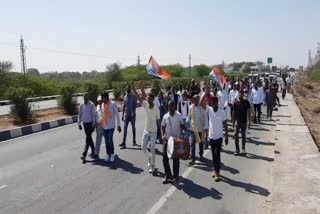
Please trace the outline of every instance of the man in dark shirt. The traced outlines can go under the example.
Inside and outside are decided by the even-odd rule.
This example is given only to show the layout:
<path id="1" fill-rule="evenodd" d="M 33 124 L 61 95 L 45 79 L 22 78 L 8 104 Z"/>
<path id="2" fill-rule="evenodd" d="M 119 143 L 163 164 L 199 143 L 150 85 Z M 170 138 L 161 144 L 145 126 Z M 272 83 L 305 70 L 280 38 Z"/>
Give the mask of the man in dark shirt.
<path id="1" fill-rule="evenodd" d="M 232 117 L 233 127 L 235 126 L 235 121 L 237 121 L 237 123 L 235 133 L 235 142 L 236 150 L 234 154 L 238 155 L 240 151 L 239 146 L 239 132 L 241 128 L 242 142 L 242 153 L 245 154 L 246 133 L 247 123 L 249 128 L 251 123 L 250 108 L 250 104 L 248 100 L 244 99 L 244 93 L 241 89 L 241 91 L 239 91 L 239 101 L 234 102 L 234 109 Z"/>
<path id="2" fill-rule="evenodd" d="M 119 145 L 121 149 L 125 149 L 126 148 L 126 144 L 127 132 L 129 122 L 130 122 L 132 127 L 133 141 L 133 146 L 136 146 L 136 126 L 135 128 L 136 117 L 137 99 L 135 95 L 132 94 L 130 85 L 128 85 L 127 88 L 127 93 L 124 99 L 124 105 L 123 109 L 122 120 L 124 123 L 124 129 L 123 142 Z"/>

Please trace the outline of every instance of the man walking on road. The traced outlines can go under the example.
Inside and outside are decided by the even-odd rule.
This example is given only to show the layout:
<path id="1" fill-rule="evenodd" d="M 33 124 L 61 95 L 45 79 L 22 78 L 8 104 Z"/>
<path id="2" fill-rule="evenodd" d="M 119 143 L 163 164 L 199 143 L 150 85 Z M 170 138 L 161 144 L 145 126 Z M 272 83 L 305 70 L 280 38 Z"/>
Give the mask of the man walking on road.
<path id="1" fill-rule="evenodd" d="M 194 165 L 196 157 L 195 158 L 196 147 L 196 143 L 199 144 L 199 151 L 200 161 L 204 160 L 203 159 L 204 145 L 205 136 L 208 130 L 208 118 L 206 113 L 204 109 L 200 106 L 199 101 L 200 98 L 199 95 L 194 95 L 193 100 L 193 104 L 191 105 L 189 110 L 189 114 L 186 121 L 189 125 L 190 126 L 188 126 L 191 132 L 189 138 L 189 139 L 191 146 L 191 155 L 192 161 L 191 159 L 190 165 Z"/>
<path id="2" fill-rule="evenodd" d="M 233 85 L 233 89 L 232 89 L 229 94 L 229 98 L 230 114 L 231 118 L 232 118 L 233 110 L 233 106 L 236 100 L 238 100 L 239 93 L 238 95 L 239 88 L 239 84 L 237 82 Z"/>
<path id="3" fill-rule="evenodd" d="M 265 102 L 267 106 L 267 118 L 271 118 L 269 119 L 272 120 L 272 116 L 273 108 L 274 107 L 276 103 L 276 99 L 275 95 L 272 88 L 271 90 L 267 84 L 266 88 L 265 95 L 266 93 Z"/>
<path id="4" fill-rule="evenodd" d="M 104 134 L 102 124 L 103 106 L 102 98 L 100 95 L 97 99 L 98 104 L 96 108 L 96 134 L 95 151 L 95 159 L 99 159 L 100 158 L 99 156 L 102 139 Z"/>
<path id="5" fill-rule="evenodd" d="M 169 101 L 169 112 L 165 114 L 162 120 L 161 127 L 161 133 L 163 141 L 163 153 L 162 151 L 163 158 L 163 162 L 165 173 L 165 179 L 163 180 L 163 184 L 167 184 L 171 181 L 175 182 L 178 178 L 179 172 L 180 163 L 178 158 L 173 159 L 173 179 L 171 179 L 172 175 L 171 171 L 168 157 L 167 152 L 167 144 L 169 137 L 176 137 L 181 138 L 182 136 L 182 128 L 185 128 L 183 119 L 182 115 L 178 112 L 176 110 L 176 105 L 174 101 Z"/>
<path id="6" fill-rule="evenodd" d="M 239 132 L 241 128 L 242 142 L 242 151 L 244 155 L 245 153 L 246 134 L 247 124 L 249 129 L 251 122 L 250 105 L 249 101 L 244 99 L 244 92 L 240 90 L 239 95 L 239 101 L 236 101 L 234 105 L 233 118 L 232 116 L 233 128 L 235 125 L 235 121 L 237 121 L 237 123 L 235 133 L 235 142 L 236 150 L 234 154 L 235 155 L 239 155 L 240 151 L 239 146 Z"/>
<path id="7" fill-rule="evenodd" d="M 84 129 L 86 136 L 86 142 L 84 150 L 82 154 L 81 159 L 82 159 L 84 164 L 86 163 L 86 158 L 89 147 L 90 145 L 91 151 L 90 157 L 94 158 L 95 150 L 94 143 L 92 137 L 92 133 L 94 132 L 94 128 L 96 120 L 96 109 L 94 103 L 89 100 L 89 97 L 87 93 L 84 93 L 84 103 L 80 105 L 78 119 L 78 124 L 79 130 L 82 130 L 81 121 L 83 124 Z"/>
<path id="8" fill-rule="evenodd" d="M 254 108 L 254 123 L 259 122 L 260 122 L 261 112 L 261 106 L 265 97 L 264 92 L 262 87 L 259 87 L 258 89 L 258 84 L 256 83 L 254 87 L 251 91 L 251 96 L 250 98 L 253 104 Z M 260 86 L 260 83 L 259 84 Z"/>
<path id="9" fill-rule="evenodd" d="M 109 95 L 108 92 L 104 92 L 102 96 L 104 106 L 102 118 L 102 126 L 104 130 L 104 134 L 107 157 L 105 159 L 106 162 L 111 162 L 111 163 L 115 161 L 114 147 L 113 136 L 115 128 L 115 124 L 117 121 L 117 129 L 120 134 L 121 131 L 120 120 L 118 108 L 116 103 L 109 99 Z"/>
<path id="10" fill-rule="evenodd" d="M 157 127 L 160 127 L 160 113 L 159 109 L 156 105 L 155 107 L 154 101 L 155 95 L 152 93 L 148 94 L 147 99 L 147 101 L 144 101 L 136 91 L 134 87 L 132 87 L 133 94 L 134 94 L 142 105 L 145 111 L 145 126 L 142 140 L 142 144 L 141 147 L 146 156 L 147 156 L 148 160 L 149 173 L 153 173 L 155 169 L 155 147 L 157 136 Z M 150 153 L 147 149 L 148 144 L 150 144 Z"/>
<path id="11" fill-rule="evenodd" d="M 128 85 L 127 88 L 127 93 L 124 99 L 124 104 L 122 117 L 122 121 L 124 121 L 124 125 L 123 142 L 119 145 L 121 149 L 125 149 L 126 148 L 126 144 L 127 132 L 129 122 L 131 123 L 133 138 L 133 146 L 136 146 L 136 128 L 135 126 L 136 118 L 137 98 L 132 94 L 130 85 Z"/>
<path id="12" fill-rule="evenodd" d="M 225 113 L 222 109 L 219 108 L 218 103 L 218 99 L 217 97 L 213 97 L 212 102 L 213 107 L 207 106 L 207 110 L 209 115 L 209 138 L 211 146 L 213 162 L 214 171 L 212 176 L 214 177 L 215 181 L 219 181 L 220 179 L 221 158 L 221 150 L 223 139 L 223 127 L 225 131 L 225 143 L 227 146 L 228 142 L 228 132 L 227 121 Z"/>

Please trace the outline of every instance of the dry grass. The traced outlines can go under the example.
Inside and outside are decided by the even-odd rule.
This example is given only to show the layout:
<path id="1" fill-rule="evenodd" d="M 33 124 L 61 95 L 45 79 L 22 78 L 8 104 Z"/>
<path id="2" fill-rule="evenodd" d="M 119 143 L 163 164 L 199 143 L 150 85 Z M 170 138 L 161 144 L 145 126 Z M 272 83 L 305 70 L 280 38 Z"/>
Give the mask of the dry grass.
<path id="1" fill-rule="evenodd" d="M 293 87 L 293 94 L 298 105 L 301 111 L 305 121 L 310 130 L 319 150 L 320 150 L 320 80 L 312 80 L 304 73 L 300 73 L 296 78 Z"/>

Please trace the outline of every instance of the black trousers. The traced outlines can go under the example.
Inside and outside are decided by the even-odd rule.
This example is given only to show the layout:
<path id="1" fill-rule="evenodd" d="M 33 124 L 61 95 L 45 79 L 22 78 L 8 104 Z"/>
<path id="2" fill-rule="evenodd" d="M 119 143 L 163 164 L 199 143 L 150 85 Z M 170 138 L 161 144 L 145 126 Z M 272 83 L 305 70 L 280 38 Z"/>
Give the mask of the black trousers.
<path id="1" fill-rule="evenodd" d="M 272 114 L 274 105 L 272 104 L 267 104 L 267 118 L 272 118 Z"/>
<path id="2" fill-rule="evenodd" d="M 240 123 L 238 122 L 236 126 L 235 137 L 235 143 L 236 149 L 237 151 L 241 150 L 239 148 L 239 134 L 241 128 L 242 142 L 242 149 L 245 149 L 246 137 L 246 133 L 247 123 Z"/>
<path id="3" fill-rule="evenodd" d="M 163 157 L 163 164 L 165 172 L 165 174 L 166 178 L 170 178 L 172 175 L 170 166 L 169 161 L 169 159 L 167 155 L 167 141 L 165 141 L 163 145 L 163 149 L 162 153 Z M 172 159 L 173 161 L 173 175 L 175 178 L 178 177 L 179 173 L 180 163 L 179 159 Z"/>
<path id="4" fill-rule="evenodd" d="M 82 154 L 85 158 L 87 155 L 87 153 L 90 145 L 91 151 L 93 154 L 95 150 L 94 143 L 92 138 L 92 134 L 94 131 L 93 123 L 92 122 L 90 123 L 83 123 L 84 130 L 86 135 L 86 142 L 83 154 Z"/>
<path id="5" fill-rule="evenodd" d="M 230 110 L 231 120 L 232 118 L 233 111 L 234 109 L 234 105 L 232 103 L 230 106 Z"/>
<path id="6" fill-rule="evenodd" d="M 220 138 L 215 140 L 210 139 L 211 148 L 212 152 L 213 164 L 214 170 L 218 173 L 220 173 L 221 163 L 221 149 L 223 140 L 224 139 Z"/>
<path id="7" fill-rule="evenodd" d="M 254 119 L 255 123 L 257 120 L 257 118 L 260 123 L 261 111 L 261 104 L 253 104 L 254 106 Z"/>

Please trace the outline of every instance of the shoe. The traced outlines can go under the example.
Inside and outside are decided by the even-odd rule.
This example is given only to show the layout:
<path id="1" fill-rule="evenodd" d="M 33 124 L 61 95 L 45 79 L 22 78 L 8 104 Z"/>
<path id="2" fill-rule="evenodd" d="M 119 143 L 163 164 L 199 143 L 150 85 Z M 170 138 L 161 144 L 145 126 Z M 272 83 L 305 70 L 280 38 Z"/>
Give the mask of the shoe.
<path id="1" fill-rule="evenodd" d="M 245 155 L 246 153 L 246 152 L 245 148 L 242 148 L 242 154 Z"/>
<path id="2" fill-rule="evenodd" d="M 82 163 L 85 164 L 86 163 L 86 159 L 85 156 L 81 156 Z"/>
<path id="3" fill-rule="evenodd" d="M 219 182 L 221 180 L 219 175 L 216 175 L 214 178 L 215 182 Z"/>
<path id="4" fill-rule="evenodd" d="M 190 165 L 195 165 L 195 160 L 191 160 L 193 161 L 189 162 Z"/>
<path id="5" fill-rule="evenodd" d="M 110 157 L 110 161 L 112 164 L 115 160 L 115 154 L 111 154 Z"/>
<path id="6" fill-rule="evenodd" d="M 95 155 L 93 152 L 88 156 L 93 159 L 94 159 Z"/>
<path id="7" fill-rule="evenodd" d="M 163 184 L 167 184 L 171 182 L 171 180 L 169 178 L 165 177 L 162 182 Z"/>
<path id="8" fill-rule="evenodd" d="M 105 159 L 105 162 L 109 162 L 110 160 L 110 155 L 107 155 Z"/>
<path id="9" fill-rule="evenodd" d="M 153 173 L 154 171 L 154 166 L 151 165 L 149 168 L 149 173 Z"/>
<path id="10" fill-rule="evenodd" d="M 172 181 L 172 183 L 178 183 L 179 181 L 179 176 L 175 176 L 171 179 Z"/>
<path id="11" fill-rule="evenodd" d="M 239 151 L 237 149 L 234 153 L 235 156 L 239 155 Z"/>
<path id="12" fill-rule="evenodd" d="M 125 149 L 126 148 L 126 144 L 124 143 L 120 143 L 122 144 L 119 144 L 120 149 Z"/>
<path id="13" fill-rule="evenodd" d="M 95 155 L 94 158 L 95 160 L 99 160 L 100 159 L 99 155 Z"/>
<path id="14" fill-rule="evenodd" d="M 200 162 L 204 162 L 204 158 L 201 156 L 199 159 Z"/>

